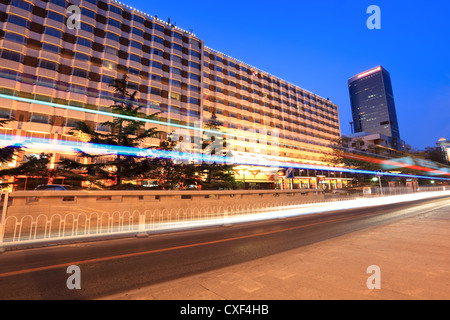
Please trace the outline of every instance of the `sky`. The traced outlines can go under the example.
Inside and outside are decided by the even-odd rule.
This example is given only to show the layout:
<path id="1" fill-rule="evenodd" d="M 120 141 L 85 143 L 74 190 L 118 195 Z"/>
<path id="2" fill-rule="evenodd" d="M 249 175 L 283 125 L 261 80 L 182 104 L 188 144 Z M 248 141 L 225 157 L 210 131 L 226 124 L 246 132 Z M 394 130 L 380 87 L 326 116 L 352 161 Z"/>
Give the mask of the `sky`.
<path id="1" fill-rule="evenodd" d="M 167 22 L 168 18 L 180 28 L 193 31 L 207 46 L 312 92 L 337 104 L 339 109 L 342 134 L 350 134 L 351 109 L 348 88 L 348 79 L 355 75 L 380 65 L 387 69 L 391 76 L 400 129 L 401 138 L 417 150 L 436 145 L 437 140 L 443 137 L 450 139 L 450 0 L 421 1 L 413 0 L 374 0 L 270 1 L 266 0 L 190 1 L 173 0 L 169 1 L 121 0 L 126 4 Z M 366 12 L 370 5 L 377 5 L 381 11 L 381 29 L 370 30 L 367 26 L 367 21 L 372 15 Z"/>

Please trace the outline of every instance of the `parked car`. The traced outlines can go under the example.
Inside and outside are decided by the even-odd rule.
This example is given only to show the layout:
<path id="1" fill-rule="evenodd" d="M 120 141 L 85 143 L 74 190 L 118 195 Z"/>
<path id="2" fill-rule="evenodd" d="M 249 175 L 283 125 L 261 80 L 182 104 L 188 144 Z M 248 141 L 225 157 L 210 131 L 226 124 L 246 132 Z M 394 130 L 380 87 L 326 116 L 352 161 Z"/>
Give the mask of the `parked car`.
<path id="1" fill-rule="evenodd" d="M 37 191 L 68 191 L 73 190 L 75 189 L 71 186 L 67 185 L 40 185 L 34 190 Z"/>
<path id="2" fill-rule="evenodd" d="M 350 194 L 350 191 L 346 189 L 335 189 L 331 191 L 333 192 L 331 193 L 336 194 L 341 194 L 345 195 Z"/>

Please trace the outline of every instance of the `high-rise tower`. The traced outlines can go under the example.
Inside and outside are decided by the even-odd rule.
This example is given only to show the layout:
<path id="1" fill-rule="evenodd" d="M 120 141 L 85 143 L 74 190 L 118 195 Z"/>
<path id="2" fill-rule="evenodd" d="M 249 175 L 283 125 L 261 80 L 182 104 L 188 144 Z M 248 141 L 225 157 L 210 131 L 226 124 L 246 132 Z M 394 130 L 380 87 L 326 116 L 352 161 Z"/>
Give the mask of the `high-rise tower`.
<path id="1" fill-rule="evenodd" d="M 390 138 L 391 147 L 398 150 L 401 150 L 401 142 L 393 91 L 391 82 L 390 75 L 383 67 L 379 66 L 375 68 L 352 77 L 349 81 L 349 87 L 354 125 L 354 131 L 357 133 L 362 132 L 366 132 L 370 134 L 381 134 Z"/>

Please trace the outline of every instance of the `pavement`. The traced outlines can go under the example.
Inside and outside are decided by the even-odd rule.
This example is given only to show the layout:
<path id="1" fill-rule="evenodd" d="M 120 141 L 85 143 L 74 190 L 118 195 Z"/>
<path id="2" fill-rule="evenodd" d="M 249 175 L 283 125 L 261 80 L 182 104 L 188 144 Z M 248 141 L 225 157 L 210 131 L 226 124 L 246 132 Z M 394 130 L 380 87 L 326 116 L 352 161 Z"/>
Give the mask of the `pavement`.
<path id="1" fill-rule="evenodd" d="M 411 218 L 389 224 L 371 228 L 260 259 L 147 287 L 103 298 L 105 300 L 446 300 L 450 299 L 450 200 L 447 205 Z M 368 289 L 368 277 L 371 283 L 379 283 L 380 289 Z M 374 273 L 368 271 L 369 266 L 378 266 L 379 270 Z M 376 282 L 371 281 L 377 275 Z"/>

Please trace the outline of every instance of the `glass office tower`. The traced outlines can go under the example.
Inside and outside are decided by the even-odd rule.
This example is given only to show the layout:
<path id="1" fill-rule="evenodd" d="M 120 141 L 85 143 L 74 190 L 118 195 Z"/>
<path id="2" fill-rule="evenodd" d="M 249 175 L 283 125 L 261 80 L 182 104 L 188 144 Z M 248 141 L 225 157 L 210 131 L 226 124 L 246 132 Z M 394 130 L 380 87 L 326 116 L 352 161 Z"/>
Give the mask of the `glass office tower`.
<path id="1" fill-rule="evenodd" d="M 380 134 L 390 137 L 391 147 L 398 150 L 402 148 L 393 92 L 390 76 L 388 72 L 380 66 L 355 76 L 349 80 L 349 87 L 355 133 L 366 132 L 372 134 Z"/>

